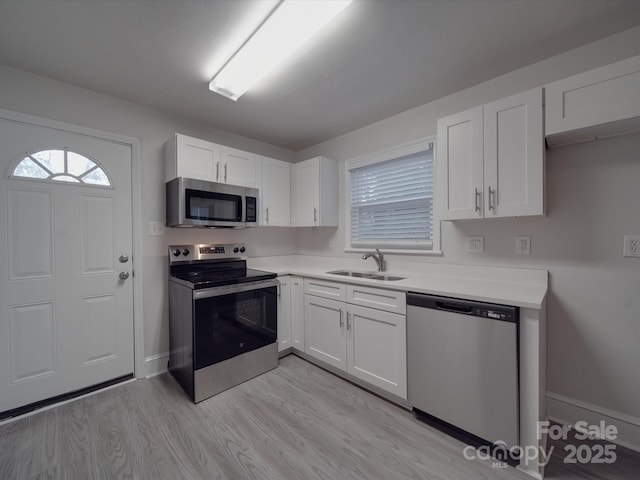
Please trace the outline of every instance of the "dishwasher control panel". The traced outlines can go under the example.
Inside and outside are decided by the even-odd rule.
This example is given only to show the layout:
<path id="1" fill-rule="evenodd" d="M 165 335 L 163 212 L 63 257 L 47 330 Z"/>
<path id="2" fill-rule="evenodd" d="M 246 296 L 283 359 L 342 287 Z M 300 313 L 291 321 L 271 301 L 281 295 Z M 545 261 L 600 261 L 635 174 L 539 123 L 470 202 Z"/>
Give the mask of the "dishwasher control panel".
<path id="1" fill-rule="evenodd" d="M 481 308 L 477 308 L 475 315 L 481 317 L 507 321 L 516 321 L 517 316 L 516 312 L 510 310 L 506 311 L 502 309 L 496 310 L 497 309 Z"/>
<path id="2" fill-rule="evenodd" d="M 409 292 L 407 294 L 407 304 L 429 309 L 496 320 L 517 323 L 519 318 L 519 307 L 473 301 L 461 299 Z"/>

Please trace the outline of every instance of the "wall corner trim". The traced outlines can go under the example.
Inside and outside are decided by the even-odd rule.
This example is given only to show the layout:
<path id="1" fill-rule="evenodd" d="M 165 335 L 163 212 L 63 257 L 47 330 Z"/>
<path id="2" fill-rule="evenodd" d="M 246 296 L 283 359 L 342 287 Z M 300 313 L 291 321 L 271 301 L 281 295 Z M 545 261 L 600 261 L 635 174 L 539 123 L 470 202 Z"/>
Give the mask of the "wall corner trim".
<path id="1" fill-rule="evenodd" d="M 167 372 L 167 364 L 169 360 L 169 352 L 152 355 L 145 358 L 146 373 L 145 378 L 149 378 L 157 376 Z"/>

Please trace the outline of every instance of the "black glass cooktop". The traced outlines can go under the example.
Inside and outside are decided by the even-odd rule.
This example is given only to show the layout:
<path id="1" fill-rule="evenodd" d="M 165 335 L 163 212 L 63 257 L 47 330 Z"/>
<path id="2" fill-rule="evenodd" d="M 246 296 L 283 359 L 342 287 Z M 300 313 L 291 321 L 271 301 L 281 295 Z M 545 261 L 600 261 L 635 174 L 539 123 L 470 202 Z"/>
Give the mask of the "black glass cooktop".
<path id="1" fill-rule="evenodd" d="M 274 273 L 246 268 L 246 261 L 230 261 L 232 262 L 208 263 L 204 263 L 175 266 L 171 267 L 171 277 L 182 281 L 188 283 L 191 288 L 196 289 L 200 289 L 272 279 L 278 276 Z"/>

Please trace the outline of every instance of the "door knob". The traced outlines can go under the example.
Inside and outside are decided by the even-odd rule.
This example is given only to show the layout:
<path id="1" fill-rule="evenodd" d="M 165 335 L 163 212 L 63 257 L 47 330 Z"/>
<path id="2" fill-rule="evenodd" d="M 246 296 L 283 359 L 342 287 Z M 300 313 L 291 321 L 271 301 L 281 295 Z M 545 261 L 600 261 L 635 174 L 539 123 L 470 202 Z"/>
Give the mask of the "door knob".
<path id="1" fill-rule="evenodd" d="M 122 254 L 119 258 L 119 262 L 122 263 L 127 263 L 129 259 L 129 258 L 126 254 Z"/>
<path id="2" fill-rule="evenodd" d="M 129 273 L 127 272 L 122 272 L 119 274 L 119 278 L 122 280 L 127 280 L 129 277 Z"/>

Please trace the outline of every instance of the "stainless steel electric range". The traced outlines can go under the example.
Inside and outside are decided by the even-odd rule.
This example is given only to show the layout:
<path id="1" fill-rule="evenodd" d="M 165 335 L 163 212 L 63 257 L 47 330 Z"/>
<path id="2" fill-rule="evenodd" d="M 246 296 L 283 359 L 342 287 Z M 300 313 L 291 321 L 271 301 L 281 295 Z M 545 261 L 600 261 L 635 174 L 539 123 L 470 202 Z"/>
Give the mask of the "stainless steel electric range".
<path id="1" fill-rule="evenodd" d="M 246 265 L 246 246 L 242 244 L 202 244 L 198 245 L 175 245 L 169 247 L 169 300 L 170 350 L 169 371 L 196 404 L 197 403 L 278 366 L 277 337 L 277 291 L 278 281 L 274 273 L 248 269 Z"/>

